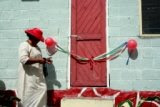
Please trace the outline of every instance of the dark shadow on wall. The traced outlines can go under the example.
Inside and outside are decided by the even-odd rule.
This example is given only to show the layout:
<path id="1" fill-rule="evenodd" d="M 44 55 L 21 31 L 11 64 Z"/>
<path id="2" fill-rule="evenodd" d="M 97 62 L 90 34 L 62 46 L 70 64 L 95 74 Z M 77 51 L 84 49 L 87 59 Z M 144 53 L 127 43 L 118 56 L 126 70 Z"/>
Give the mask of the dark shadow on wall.
<path id="1" fill-rule="evenodd" d="M 61 88 L 61 84 L 57 79 L 57 77 L 54 65 L 52 64 L 45 64 L 44 67 L 44 74 L 46 78 L 47 86 L 48 89 L 50 90 L 54 89 L 54 86 L 58 86 L 56 87 Z"/>
<path id="2" fill-rule="evenodd" d="M 128 58 L 126 64 L 127 66 L 129 64 L 129 60 L 132 59 L 132 60 L 136 60 L 138 56 L 138 52 L 137 48 L 133 50 L 128 50 Z"/>
<path id="3" fill-rule="evenodd" d="M 0 81 L 0 90 L 6 90 L 6 86 L 4 82 L 1 80 Z"/>
<path id="4" fill-rule="evenodd" d="M 138 55 L 138 50 L 136 49 L 132 51 L 129 51 L 128 49 L 128 54 L 130 59 L 135 60 L 137 59 Z"/>

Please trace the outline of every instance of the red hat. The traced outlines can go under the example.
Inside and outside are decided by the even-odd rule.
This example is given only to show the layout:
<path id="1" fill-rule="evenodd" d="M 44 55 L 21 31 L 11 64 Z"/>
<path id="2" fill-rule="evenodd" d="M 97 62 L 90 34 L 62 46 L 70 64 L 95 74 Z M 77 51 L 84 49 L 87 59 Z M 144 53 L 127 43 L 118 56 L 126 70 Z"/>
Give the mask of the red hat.
<path id="1" fill-rule="evenodd" d="M 26 35 L 27 34 L 31 34 L 29 35 L 33 36 L 39 40 L 43 42 L 44 42 L 44 39 L 42 30 L 38 28 L 31 28 L 33 29 L 29 29 L 25 30 Z"/>

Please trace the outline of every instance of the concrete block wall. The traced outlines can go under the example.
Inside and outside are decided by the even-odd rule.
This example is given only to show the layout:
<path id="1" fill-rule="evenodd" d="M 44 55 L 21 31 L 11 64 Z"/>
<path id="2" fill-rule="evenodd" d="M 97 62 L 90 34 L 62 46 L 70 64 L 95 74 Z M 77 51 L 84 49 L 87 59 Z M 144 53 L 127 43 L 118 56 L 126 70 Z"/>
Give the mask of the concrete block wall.
<path id="1" fill-rule="evenodd" d="M 128 54 L 126 50 L 119 58 L 109 62 L 110 66 L 110 71 L 109 69 L 110 75 L 110 87 L 112 88 L 126 90 L 160 90 L 160 77 L 159 79 L 160 73 L 160 55 L 159 51 L 160 47 L 160 38 L 139 38 L 140 34 L 139 9 L 139 1 L 137 0 L 108 0 L 108 30 L 109 50 L 111 50 L 118 46 L 122 43 L 132 38 L 136 40 L 138 43 L 138 55 L 137 59 L 134 60 L 130 60 L 129 65 L 126 65 Z"/>
<path id="2" fill-rule="evenodd" d="M 21 42 L 26 40 L 26 37 L 24 33 L 24 29 L 32 27 L 38 27 L 42 28 L 46 37 L 50 36 L 56 38 L 60 46 L 67 50 L 68 48 L 70 31 L 69 12 L 69 0 L 0 0 L 0 80 L 4 81 L 7 89 L 16 89 L 18 62 L 18 47 Z M 107 16 L 108 24 L 108 37 L 109 51 L 131 38 L 136 39 L 138 43 L 138 56 L 136 60 L 130 60 L 129 65 L 126 65 L 128 54 L 126 50 L 119 58 L 109 62 L 110 82 L 110 87 L 115 89 L 132 90 L 160 90 L 160 78 L 159 80 L 160 72 L 160 53 L 158 52 L 160 48 L 160 38 L 150 39 L 152 38 L 145 39 L 139 38 L 140 26 L 139 28 L 138 0 L 108 0 L 108 18 Z M 56 70 L 52 71 L 48 71 L 52 74 L 47 77 L 48 89 L 63 89 L 67 88 L 68 82 L 68 55 L 58 52 L 53 57 L 53 66 L 49 66 Z M 43 56 L 48 57 L 46 53 L 44 44 L 40 43 L 40 48 L 41 46 L 43 52 Z"/>
<path id="3" fill-rule="evenodd" d="M 24 33 L 24 30 L 28 28 L 35 27 L 40 27 L 44 32 L 44 36 L 47 37 L 55 37 L 60 45 L 65 49 L 68 50 L 69 31 L 69 0 L 0 0 L 0 80 L 4 81 L 7 89 L 15 89 L 16 87 L 18 70 L 18 48 L 20 43 L 26 40 L 26 37 Z M 54 77 L 47 77 L 48 88 L 51 89 L 55 88 L 54 89 L 58 88 L 63 89 L 67 87 L 67 82 L 68 60 L 68 55 L 58 52 L 53 56 L 53 65 L 55 68 L 55 70 L 50 72 L 53 76 Z M 46 53 L 44 44 L 40 43 L 39 44 L 42 49 L 44 58 L 49 56 Z"/>

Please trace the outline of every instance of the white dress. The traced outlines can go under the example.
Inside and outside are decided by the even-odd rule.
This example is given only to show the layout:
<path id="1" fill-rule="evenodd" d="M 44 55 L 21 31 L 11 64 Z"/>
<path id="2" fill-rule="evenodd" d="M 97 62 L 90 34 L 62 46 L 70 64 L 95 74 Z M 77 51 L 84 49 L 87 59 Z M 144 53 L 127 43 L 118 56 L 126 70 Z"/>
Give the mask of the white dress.
<path id="1" fill-rule="evenodd" d="M 29 57 L 34 58 L 42 58 L 42 56 L 41 51 L 39 47 L 33 47 L 27 42 L 22 42 L 19 48 L 19 60 L 20 62 L 19 67 L 18 71 L 19 70 L 18 84 L 17 91 L 17 95 L 21 100 L 21 104 L 20 102 L 19 107 L 46 107 L 47 97 L 47 92 L 46 94 L 47 88 L 45 78 L 43 74 L 43 68 L 42 64 L 38 63 L 32 64 L 25 64 L 29 58 Z"/>

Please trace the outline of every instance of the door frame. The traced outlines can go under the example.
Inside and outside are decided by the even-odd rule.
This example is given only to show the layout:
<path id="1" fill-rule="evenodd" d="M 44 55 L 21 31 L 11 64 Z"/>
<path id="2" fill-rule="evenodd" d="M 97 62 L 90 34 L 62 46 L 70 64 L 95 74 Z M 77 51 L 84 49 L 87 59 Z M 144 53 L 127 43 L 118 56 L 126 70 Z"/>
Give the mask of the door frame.
<path id="1" fill-rule="evenodd" d="M 68 49 L 70 53 L 71 51 L 71 35 L 72 37 L 71 32 L 71 14 L 72 16 L 71 11 L 72 8 L 71 7 L 72 0 L 67 1 L 70 3 L 68 3 L 69 7 L 68 5 L 69 9 L 69 31 L 68 35 L 69 39 L 68 42 L 69 40 Z M 108 0 L 106 0 L 106 9 L 105 7 L 106 11 L 106 14 L 105 12 L 106 16 L 106 21 L 105 19 L 106 23 L 106 46 L 107 44 L 106 49 L 108 53 L 109 51 L 109 46 L 108 33 L 109 35 L 108 30 L 108 25 L 109 27 L 108 22 L 108 18 L 109 14 L 108 13 L 108 9 L 109 5 Z M 70 84 L 71 80 L 71 77 L 70 79 L 71 73 L 71 58 L 69 54 L 68 59 L 68 66 L 67 81 L 67 87 L 68 89 L 71 88 L 71 82 Z M 106 67 L 107 73 L 106 72 L 107 77 L 106 75 L 107 81 L 107 86 L 109 89 L 110 85 L 110 64 L 108 60 L 106 61 L 106 65 L 107 69 Z"/>

